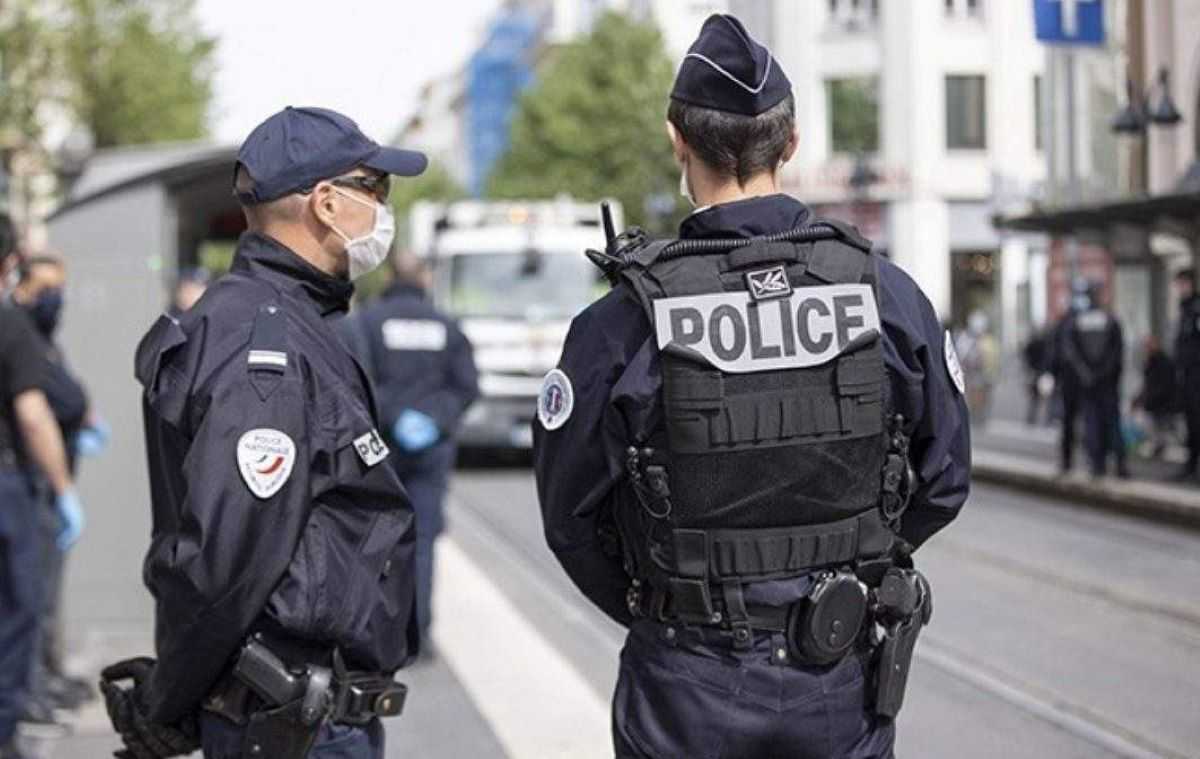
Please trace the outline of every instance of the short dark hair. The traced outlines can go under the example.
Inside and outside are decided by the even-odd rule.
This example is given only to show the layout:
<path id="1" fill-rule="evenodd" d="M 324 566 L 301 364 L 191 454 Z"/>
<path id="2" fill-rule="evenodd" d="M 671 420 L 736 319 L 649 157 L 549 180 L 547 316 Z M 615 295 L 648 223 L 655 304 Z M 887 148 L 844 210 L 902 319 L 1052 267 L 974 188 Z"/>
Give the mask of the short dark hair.
<path id="1" fill-rule="evenodd" d="M 758 174 L 775 170 L 782 159 L 794 132 L 795 122 L 795 107 L 793 95 L 788 94 L 781 102 L 755 117 L 696 106 L 671 98 L 667 118 L 687 144 L 706 165 L 721 174 L 736 178 L 740 186 Z"/>
<path id="2" fill-rule="evenodd" d="M 1177 273 L 1174 279 L 1177 281 L 1186 281 L 1194 284 L 1195 280 L 1195 270 L 1192 268 L 1185 268 Z"/>
<path id="3" fill-rule="evenodd" d="M 27 257 L 22 257 L 19 264 L 18 272 L 20 281 L 25 282 L 30 278 L 34 269 L 39 266 L 50 266 L 59 269 L 65 269 L 65 263 L 61 257 L 46 254 Z"/>

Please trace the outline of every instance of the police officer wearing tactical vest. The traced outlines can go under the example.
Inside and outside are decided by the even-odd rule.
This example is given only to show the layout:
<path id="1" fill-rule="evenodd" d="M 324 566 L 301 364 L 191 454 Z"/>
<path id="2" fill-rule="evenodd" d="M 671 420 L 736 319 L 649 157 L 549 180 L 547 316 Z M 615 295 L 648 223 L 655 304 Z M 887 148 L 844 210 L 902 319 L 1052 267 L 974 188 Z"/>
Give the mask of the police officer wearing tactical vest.
<path id="1" fill-rule="evenodd" d="M 1175 345 L 1175 355 L 1181 400 L 1188 433 L 1188 459 L 1175 478 L 1179 480 L 1195 481 L 1200 460 L 1200 393 L 1195 392 L 1200 385 L 1200 297 L 1196 289 L 1196 271 L 1189 267 L 1175 276 L 1175 286 L 1179 301 L 1179 319 Z"/>
<path id="2" fill-rule="evenodd" d="M 904 272 L 871 254 L 869 243 L 846 225 L 815 219 L 805 205 L 778 192 L 777 171 L 797 147 L 791 86 L 778 62 L 731 16 L 709 17 L 679 69 L 670 100 L 668 132 L 682 172 L 682 190 L 701 207 L 681 223 L 680 240 L 648 241 L 635 231 L 616 238 L 605 252 L 588 253 L 616 286 L 574 320 L 558 367 L 545 377 L 534 428 L 536 474 L 547 540 L 571 578 L 594 603 L 629 630 L 614 701 L 612 734 L 619 757 L 889 757 L 914 644 L 931 611 L 930 585 L 912 568 L 910 553 L 954 518 L 969 491 L 969 435 L 960 368 L 930 303 Z"/>
<path id="3" fill-rule="evenodd" d="M 388 199 L 389 175 L 418 176 L 427 164 L 422 154 L 378 146 L 344 115 L 318 108 L 287 108 L 258 125 L 239 150 L 233 188 L 248 221 L 229 273 L 215 282 L 189 311 L 160 318 L 138 346 L 135 374 L 142 383 L 154 524 L 143 576 L 156 600 L 156 659 L 127 660 L 104 670 L 102 685 L 113 724 L 127 745 L 126 757 L 169 757 L 201 748 L 208 759 L 332 757 L 382 758 L 383 731 L 378 717 L 399 714 L 405 690 L 392 675 L 418 652 L 413 575 L 415 517 L 388 460 L 369 381 L 330 324 L 347 310 L 354 279 L 384 261 L 394 229 Z"/>

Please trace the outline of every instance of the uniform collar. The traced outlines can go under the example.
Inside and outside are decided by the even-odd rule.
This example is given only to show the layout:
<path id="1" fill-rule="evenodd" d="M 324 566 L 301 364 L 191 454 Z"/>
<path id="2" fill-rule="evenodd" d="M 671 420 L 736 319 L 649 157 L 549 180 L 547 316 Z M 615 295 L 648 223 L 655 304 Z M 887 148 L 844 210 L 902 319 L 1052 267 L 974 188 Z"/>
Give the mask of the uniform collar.
<path id="1" fill-rule="evenodd" d="M 268 236 L 248 231 L 240 239 L 231 270 L 245 272 L 252 276 L 263 278 L 285 289 L 298 289 L 317 306 L 322 316 L 347 312 L 354 285 L 348 280 L 326 274 L 312 265 L 281 243 Z"/>
<path id="2" fill-rule="evenodd" d="M 710 206 L 695 212 L 683 220 L 680 226 L 679 235 L 681 239 L 694 239 L 740 237 L 752 237 L 788 231 L 808 223 L 812 214 L 804 204 L 787 195 L 774 194 Z"/>

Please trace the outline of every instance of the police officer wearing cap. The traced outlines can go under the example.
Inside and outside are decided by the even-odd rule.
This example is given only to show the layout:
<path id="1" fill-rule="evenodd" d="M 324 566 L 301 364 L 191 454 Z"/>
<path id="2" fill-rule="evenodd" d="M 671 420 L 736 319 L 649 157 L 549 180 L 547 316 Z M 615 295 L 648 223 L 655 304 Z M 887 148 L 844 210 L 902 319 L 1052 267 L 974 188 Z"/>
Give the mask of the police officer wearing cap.
<path id="1" fill-rule="evenodd" d="M 393 280 L 382 296 L 343 322 L 343 332 L 370 373 L 378 393 L 380 410 L 394 445 L 391 462 L 410 497 L 417 519 L 416 567 L 418 618 L 423 641 L 428 641 L 432 618 L 433 549 L 436 538 L 444 529 L 443 501 L 456 455 L 455 435 L 463 413 L 478 396 L 478 376 L 471 344 L 455 320 L 437 309 L 428 296 L 433 278 L 428 263 L 405 251 L 392 257 Z"/>
<path id="2" fill-rule="evenodd" d="M 912 648 L 931 611 L 929 584 L 912 567 L 911 553 L 955 517 L 969 491 L 969 435 L 960 368 L 931 304 L 906 273 L 876 256 L 851 227 L 815 218 L 804 204 L 778 193 L 777 170 L 797 148 L 791 85 L 777 61 L 731 15 L 709 17 L 682 63 L 671 95 L 667 128 L 682 172 L 681 189 L 701 207 L 682 222 L 679 240 L 648 241 L 634 231 L 589 254 L 616 286 L 574 319 L 558 367 L 545 378 L 534 425 L 536 477 L 548 543 L 583 594 L 627 628 L 613 710 L 615 753 L 621 757 L 890 757 Z"/>
<path id="3" fill-rule="evenodd" d="M 1175 287 L 1179 302 L 1179 319 L 1175 345 L 1175 357 L 1179 382 L 1180 398 L 1186 423 L 1188 438 L 1188 458 L 1176 477 L 1179 481 L 1194 481 L 1200 464 L 1200 395 L 1195 391 L 1200 385 L 1200 296 L 1196 289 L 1196 273 L 1193 268 L 1181 270 L 1175 277 Z"/>
<path id="4" fill-rule="evenodd" d="M 162 316 L 136 350 L 136 374 L 144 389 L 143 403 L 154 521 L 143 574 L 156 602 L 156 659 L 133 659 L 108 667 L 101 683 L 112 720 L 126 746 L 124 757 L 181 756 L 201 746 L 207 758 L 383 757 L 383 730 L 378 717 L 399 713 L 405 691 L 392 675 L 418 652 L 413 576 L 414 516 L 404 491 L 389 465 L 369 380 L 333 330 L 332 320 L 346 311 L 356 278 L 384 261 L 394 225 L 388 201 L 389 175 L 416 176 L 426 168 L 425 156 L 374 144 L 349 118 L 327 109 L 288 107 L 256 127 L 239 150 L 234 189 L 248 223 L 229 273 L 212 284 L 197 304 L 177 317 Z"/>

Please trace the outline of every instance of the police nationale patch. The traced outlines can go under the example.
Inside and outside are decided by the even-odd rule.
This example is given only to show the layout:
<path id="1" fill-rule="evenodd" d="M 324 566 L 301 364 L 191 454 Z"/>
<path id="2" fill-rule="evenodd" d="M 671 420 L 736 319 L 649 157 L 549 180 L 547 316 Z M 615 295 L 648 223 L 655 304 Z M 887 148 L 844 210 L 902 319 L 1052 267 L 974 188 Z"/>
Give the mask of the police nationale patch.
<path id="1" fill-rule="evenodd" d="M 574 394 L 572 385 L 567 375 L 559 369 L 553 369 L 544 378 L 538 400 L 538 418 L 545 430 L 555 430 L 562 426 L 569 418 L 573 410 L 574 402 Z"/>
<path id="2" fill-rule="evenodd" d="M 296 457 L 296 449 L 291 437 L 280 431 L 267 428 L 248 430 L 238 441 L 236 454 L 239 471 L 248 488 L 257 498 L 266 499 L 278 492 L 290 477 Z"/>
<path id="3" fill-rule="evenodd" d="M 769 269 L 747 272 L 745 276 L 747 287 L 753 300 L 758 301 L 791 296 L 793 291 L 786 274 L 786 269 L 782 264 Z"/>
<path id="4" fill-rule="evenodd" d="M 944 355 L 946 367 L 949 375 L 955 387 L 960 394 L 965 394 L 965 379 L 963 370 L 955 348 L 953 338 L 948 330 L 945 334 L 944 349 Z"/>
<path id="5" fill-rule="evenodd" d="M 366 466 L 371 467 L 386 459 L 390 451 L 377 430 L 373 429 L 371 431 L 360 436 L 353 441 L 354 446 L 356 451 Z"/>

